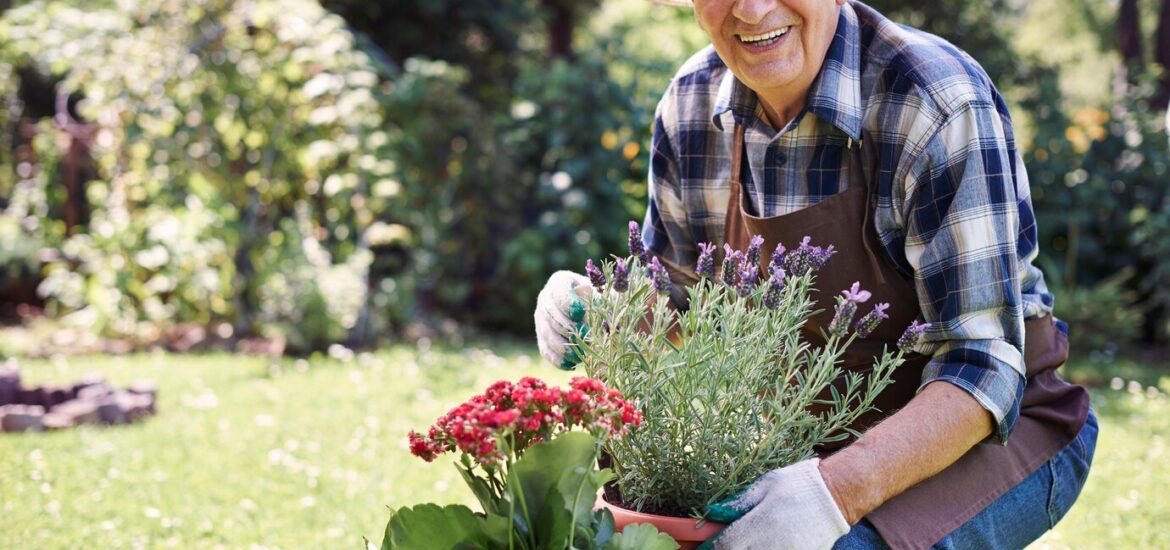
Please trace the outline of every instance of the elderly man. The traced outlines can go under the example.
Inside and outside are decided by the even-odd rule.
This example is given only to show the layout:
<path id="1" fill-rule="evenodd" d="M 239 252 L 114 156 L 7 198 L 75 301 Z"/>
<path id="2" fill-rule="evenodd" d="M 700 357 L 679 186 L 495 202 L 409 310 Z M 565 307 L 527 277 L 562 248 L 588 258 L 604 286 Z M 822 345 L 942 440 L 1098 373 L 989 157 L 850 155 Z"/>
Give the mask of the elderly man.
<path id="1" fill-rule="evenodd" d="M 832 269 L 819 276 L 818 286 L 838 289 L 857 279 L 881 301 L 931 324 L 913 358 L 897 372 L 895 385 L 882 394 L 884 415 L 858 427 L 865 435 L 841 449 L 825 449 L 819 457 L 770 472 L 739 496 L 708 511 L 711 517 L 732 523 L 712 544 L 717 548 L 1022 548 L 1053 526 L 1072 505 L 1084 484 L 1095 447 L 1097 426 L 1084 389 L 1064 382 L 1055 371 L 1068 355 L 1065 327 L 1051 316 L 1052 299 L 1034 262 L 1038 247 L 1027 176 L 1020 159 L 1006 105 L 981 67 L 965 53 L 936 36 L 895 24 L 863 3 L 847 0 L 693 0 L 696 19 L 713 43 L 682 65 L 658 105 L 653 137 L 649 203 L 643 230 L 646 247 L 667 264 L 678 287 L 695 281 L 696 242 L 723 242 L 743 249 L 749 234 L 761 234 L 770 242 L 797 242 L 803 234 L 838 246 Z M 536 322 L 542 354 L 565 367 L 567 308 L 575 293 L 588 286 L 579 274 L 554 273 L 537 301 Z"/>

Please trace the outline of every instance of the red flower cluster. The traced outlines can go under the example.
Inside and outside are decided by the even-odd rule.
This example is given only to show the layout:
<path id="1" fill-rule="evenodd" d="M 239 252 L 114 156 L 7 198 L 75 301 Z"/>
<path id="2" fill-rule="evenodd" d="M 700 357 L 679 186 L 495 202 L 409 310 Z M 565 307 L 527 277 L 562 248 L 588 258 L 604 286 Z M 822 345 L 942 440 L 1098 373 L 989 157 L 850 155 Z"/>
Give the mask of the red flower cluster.
<path id="1" fill-rule="evenodd" d="M 505 458 L 506 451 L 518 457 L 530 446 L 579 425 L 598 436 L 626 434 L 630 426 L 639 426 L 642 420 L 642 414 L 616 390 L 608 388 L 599 380 L 581 377 L 572 378 L 569 392 L 550 386 L 538 379 L 526 377 L 515 384 L 504 380 L 494 383 L 485 392 L 454 408 L 438 419 L 425 436 L 412 430 L 409 435 L 411 453 L 429 462 L 441 454 L 458 449 L 483 465 L 493 465 Z"/>

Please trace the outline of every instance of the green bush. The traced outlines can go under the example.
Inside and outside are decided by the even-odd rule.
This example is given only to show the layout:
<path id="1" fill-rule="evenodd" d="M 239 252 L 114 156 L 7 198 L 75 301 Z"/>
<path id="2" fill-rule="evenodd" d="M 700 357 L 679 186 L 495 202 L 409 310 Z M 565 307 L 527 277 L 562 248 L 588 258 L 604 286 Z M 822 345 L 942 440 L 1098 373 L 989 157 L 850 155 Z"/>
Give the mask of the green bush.
<path id="1" fill-rule="evenodd" d="M 329 342 L 394 331 L 410 323 L 448 318 L 485 327 L 529 332 L 532 303 L 547 274 L 559 268 L 581 269 L 585 258 L 621 244 L 620 221 L 641 215 L 649 121 L 657 92 L 664 87 L 671 67 L 647 63 L 622 47 L 628 25 L 594 37 L 573 58 L 551 56 L 539 41 L 509 41 L 508 69 L 493 79 L 476 80 L 482 68 L 415 57 L 395 66 L 372 44 L 311 1 L 238 3 L 204 0 L 183 6 L 154 0 L 125 11 L 74 7 L 74 2 L 35 2 L 7 11 L 0 23 L 0 68 L 28 67 L 63 79 L 61 86 L 85 96 L 78 110 L 100 126 L 93 148 L 101 179 L 87 184 L 92 221 L 67 243 L 60 224 L 44 228 L 46 246 L 62 249 L 61 259 L 48 266 L 44 290 L 54 311 L 109 334 L 134 334 L 150 324 L 231 322 L 239 335 L 281 332 L 298 348 L 316 349 Z M 60 165 L 54 127 L 45 122 L 37 139 L 40 204 L 49 221 L 64 198 L 54 195 L 54 172 Z M 173 259 L 201 249 L 193 258 L 215 257 L 212 265 L 146 266 L 160 247 Z M 516 15 L 511 24 L 539 33 L 546 19 L 518 17 L 540 7 L 520 1 L 495 16 Z M 160 244 L 147 233 L 164 219 L 179 219 L 186 229 L 182 240 Z M 456 55 L 445 50 L 433 53 L 496 64 L 492 51 Z M 329 297 L 335 283 L 345 280 L 346 297 Z"/>
<path id="2" fill-rule="evenodd" d="M 1130 268 L 1090 286 L 1065 286 L 1058 283 L 1050 283 L 1050 289 L 1056 297 L 1054 314 L 1069 325 L 1070 344 L 1076 355 L 1082 356 L 1096 352 L 1106 352 L 1110 354 L 1126 349 L 1140 338 L 1144 308 L 1137 304 L 1137 293 L 1130 288 L 1136 270 Z"/>
<path id="3" fill-rule="evenodd" d="M 558 269 L 582 270 L 586 258 L 623 243 L 622 221 L 641 215 L 646 156 L 641 144 L 648 142 L 653 100 L 637 92 L 636 82 L 619 80 L 612 68 L 639 64 L 616 36 L 581 51 L 572 60 L 535 53 L 516 64 L 517 76 L 505 91 L 483 92 L 465 68 L 445 62 L 415 58 L 407 59 L 388 99 L 387 116 L 393 127 L 394 156 L 408 207 L 401 222 L 410 232 L 409 249 L 405 251 L 404 278 L 397 281 L 415 287 L 412 306 L 417 316 L 444 316 L 483 327 L 530 333 L 533 303 L 548 274 Z M 505 111 L 492 111 L 480 97 L 502 95 L 512 98 Z M 654 73 L 664 87 L 669 74 Z"/>
<path id="4" fill-rule="evenodd" d="M 1143 85 L 1131 88 L 1108 109 L 1082 109 L 1069 118 L 1055 110 L 1038 126 L 1037 141 L 1027 160 L 1033 181 L 1033 198 L 1040 224 L 1041 242 L 1053 271 L 1049 281 L 1056 279 L 1066 290 L 1078 286 L 1091 296 L 1108 287 L 1135 293 L 1132 302 L 1140 305 L 1138 325 L 1144 338 L 1164 339 L 1168 334 L 1164 325 L 1170 300 L 1170 247 L 1163 236 L 1170 227 L 1170 198 L 1165 185 L 1170 169 L 1170 153 L 1163 124 L 1165 110 L 1147 103 L 1153 87 Z M 1123 272 L 1133 274 L 1120 281 L 1114 277 Z"/>
<path id="5" fill-rule="evenodd" d="M 129 216 L 116 216 L 100 210 L 91 223 L 91 231 L 68 238 L 59 249 L 60 258 L 48 265 L 40 291 L 51 299 L 51 310 L 77 325 L 97 332 L 148 339 L 176 323 L 197 323 L 206 326 L 229 317 L 232 276 L 229 248 L 217 234 L 222 232 L 222 220 L 193 199 L 183 209 L 151 204 Z M 101 186 L 97 184 L 90 187 L 92 193 Z"/>
<path id="6" fill-rule="evenodd" d="M 48 278 L 42 288 L 56 310 L 105 333 L 138 334 L 140 324 L 229 321 L 243 334 L 262 332 L 260 322 L 326 332 L 300 339 L 309 342 L 337 341 L 335 325 L 354 326 L 332 307 L 325 308 L 328 329 L 302 323 L 288 311 L 311 308 L 315 291 L 294 288 L 290 295 L 310 301 L 292 304 L 261 291 L 288 266 L 274 251 L 290 253 L 294 264 L 303 254 L 279 244 L 315 240 L 334 269 L 357 270 L 349 277 L 365 280 L 365 261 L 347 261 L 352 256 L 366 257 L 368 245 L 359 237 L 374 223 L 373 211 L 393 216 L 399 197 L 369 192 L 384 187 L 396 168 L 385 152 L 389 146 L 380 98 L 390 71 L 361 49 L 343 21 L 310 1 L 237 3 L 218 0 L 177 3 L 157 0 L 139 3 L 128 10 L 75 8 L 64 2 L 32 2 L 6 12 L 0 26 L 0 63 L 62 76 L 62 87 L 84 95 L 78 111 L 99 125 L 93 152 L 102 179 L 87 186 L 92 218 L 86 231 L 62 243 L 63 259 L 48 266 Z M 60 156 L 51 140 L 38 149 L 41 173 L 52 173 Z M 303 210 L 309 227 L 294 231 L 285 221 Z M 287 282 L 318 287 L 336 279 L 290 278 Z M 363 284 L 356 299 L 365 303 Z M 46 127 L 38 140 L 53 135 Z"/>
<path id="7" fill-rule="evenodd" d="M 261 334 L 286 338 L 294 349 L 306 351 L 398 332 L 411 324 L 447 321 L 529 334 L 534 298 L 548 274 L 558 269 L 582 270 L 584 260 L 623 245 L 622 222 L 643 215 L 650 126 L 654 105 L 676 66 L 705 41 L 688 12 L 645 3 L 508 0 L 500 2 L 326 0 L 334 15 L 312 0 L 91 2 L 40 0 L 0 13 L 0 267 L 5 278 L 41 276 L 50 311 L 109 335 L 149 335 L 177 323 L 232 324 L 238 336 Z M 1011 14 L 995 8 L 1003 1 L 977 6 L 947 1 L 937 5 L 919 2 L 886 5 L 895 18 L 931 28 L 969 50 L 995 76 L 1030 130 L 1021 147 L 1031 175 L 1044 263 L 1062 294 L 1133 291 L 1149 317 L 1146 336 L 1161 334 L 1170 302 L 1167 198 L 1161 184 L 1169 163 L 1160 109 L 1146 106 L 1142 88 L 1113 108 L 1064 112 L 1057 69 L 1010 48 Z M 85 184 L 89 219 L 68 235 L 64 223 L 67 132 L 49 120 L 31 120 L 16 91 L 27 73 L 59 84 L 91 127 L 97 179 Z M 576 26 L 571 51 L 551 51 L 565 15 Z M 1101 282 L 1130 265 L 1134 276 L 1116 285 Z M 443 28 L 419 31 L 417 21 L 444 20 Z M 20 143 L 22 125 L 38 129 L 28 143 Z M 41 267 L 41 250 L 55 251 L 56 259 Z"/>

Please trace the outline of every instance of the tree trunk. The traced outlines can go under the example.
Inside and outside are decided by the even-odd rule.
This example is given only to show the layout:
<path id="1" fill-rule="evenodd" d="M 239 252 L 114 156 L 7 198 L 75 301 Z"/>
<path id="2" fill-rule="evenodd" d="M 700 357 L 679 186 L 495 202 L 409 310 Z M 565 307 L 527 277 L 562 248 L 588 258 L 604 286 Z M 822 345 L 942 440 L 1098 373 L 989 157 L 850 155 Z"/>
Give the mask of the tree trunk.
<path id="1" fill-rule="evenodd" d="M 1165 109 L 1170 101 L 1170 0 L 1162 0 L 1159 18 L 1154 37 L 1154 59 L 1162 68 L 1162 75 L 1160 80 L 1158 92 L 1155 99 L 1155 109 Z"/>
<path id="2" fill-rule="evenodd" d="M 574 23 L 574 15 L 571 4 L 571 0 L 542 0 L 550 18 L 549 27 L 549 52 L 551 57 L 572 59 L 572 42 Z"/>
<path id="3" fill-rule="evenodd" d="M 1132 83 L 1142 64 L 1142 52 L 1140 22 L 1140 18 L 1137 0 L 1121 0 L 1117 26 L 1117 46 L 1122 58 L 1124 68 L 1127 74 L 1127 79 Z"/>
<path id="4" fill-rule="evenodd" d="M 57 127 L 70 138 L 67 153 L 63 155 L 60 161 L 59 177 L 66 190 L 66 199 L 63 205 L 62 218 L 65 223 L 67 235 L 72 235 L 80 228 L 88 224 L 89 214 L 86 186 L 89 181 L 97 179 L 98 175 L 91 153 L 93 139 L 97 131 L 97 125 L 76 119 L 70 105 L 70 94 L 58 90 L 56 97 L 56 112 L 54 118 Z"/>

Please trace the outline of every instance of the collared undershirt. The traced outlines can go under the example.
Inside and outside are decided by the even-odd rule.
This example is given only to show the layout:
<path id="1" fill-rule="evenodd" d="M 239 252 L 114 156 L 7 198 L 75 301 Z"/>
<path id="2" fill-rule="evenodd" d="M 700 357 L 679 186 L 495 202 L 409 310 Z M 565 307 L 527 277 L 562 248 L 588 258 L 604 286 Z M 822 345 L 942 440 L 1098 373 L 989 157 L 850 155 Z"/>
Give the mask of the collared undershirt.
<path id="1" fill-rule="evenodd" d="M 745 181 L 748 198 L 759 216 L 778 216 L 811 206 L 846 189 L 849 181 L 849 140 L 873 139 L 879 158 L 876 174 L 866 174 L 876 189 L 875 228 L 890 260 L 916 285 L 923 318 L 932 325 L 916 351 L 932 356 L 921 384 L 943 379 L 965 389 L 993 415 L 998 426 L 992 440 L 1003 444 L 1014 428 L 1023 391 L 1023 319 L 1050 314 L 1052 299 L 1034 262 L 1038 249 L 1027 175 L 1017 150 L 1007 107 L 982 69 L 965 53 L 933 35 L 895 25 L 862 3 L 845 3 L 822 70 L 810 90 L 804 111 L 778 132 L 768 124 L 754 92 L 739 83 L 709 46 L 695 55 L 679 70 L 658 106 L 651 153 L 649 203 L 642 233 L 649 251 L 670 267 L 677 284 L 692 284 L 699 242 L 723 243 L 730 167 L 731 130 L 737 120 L 744 124 L 750 177 Z"/>

